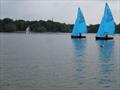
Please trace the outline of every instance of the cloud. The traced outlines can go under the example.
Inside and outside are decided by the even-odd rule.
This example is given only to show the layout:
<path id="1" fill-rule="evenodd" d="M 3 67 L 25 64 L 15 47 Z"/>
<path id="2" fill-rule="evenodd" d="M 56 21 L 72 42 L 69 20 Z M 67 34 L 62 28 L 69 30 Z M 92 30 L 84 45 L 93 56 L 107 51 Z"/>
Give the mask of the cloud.
<path id="1" fill-rule="evenodd" d="M 105 6 L 106 0 L 80 0 L 82 1 L 74 0 L 40 0 L 1 0 L 0 14 L 0 18 L 10 17 L 11 18 L 16 19 L 33 20 L 45 20 L 52 19 L 52 18 L 56 21 L 58 21 L 68 23 L 74 23 L 76 16 L 78 6 L 79 7 L 80 7 L 85 17 L 87 24 L 95 24 L 100 23 L 101 20 L 104 12 L 104 8 Z M 119 19 L 120 13 L 119 15 L 120 9 L 120 1 L 118 0 L 107 0 L 108 3 L 110 7 L 114 17 L 115 21 L 115 22 L 119 23 L 120 17 Z"/>

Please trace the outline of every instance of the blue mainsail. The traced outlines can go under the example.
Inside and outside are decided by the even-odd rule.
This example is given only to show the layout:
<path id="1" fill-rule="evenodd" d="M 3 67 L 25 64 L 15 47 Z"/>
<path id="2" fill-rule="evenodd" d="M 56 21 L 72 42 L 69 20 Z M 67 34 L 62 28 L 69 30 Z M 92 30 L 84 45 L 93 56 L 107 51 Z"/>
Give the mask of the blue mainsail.
<path id="1" fill-rule="evenodd" d="M 115 29 L 114 20 L 110 9 L 107 3 L 106 4 L 104 12 L 104 16 L 103 17 L 100 25 L 97 33 L 97 37 L 105 37 L 106 33 L 108 35 L 113 35 L 115 31 Z"/>
<path id="2" fill-rule="evenodd" d="M 72 36 L 79 36 L 80 32 L 82 34 L 83 33 L 87 33 L 87 29 L 85 20 L 83 14 L 80 9 L 81 8 L 78 8 L 77 17 L 77 19 L 76 19 L 74 27 L 73 26 Z"/>

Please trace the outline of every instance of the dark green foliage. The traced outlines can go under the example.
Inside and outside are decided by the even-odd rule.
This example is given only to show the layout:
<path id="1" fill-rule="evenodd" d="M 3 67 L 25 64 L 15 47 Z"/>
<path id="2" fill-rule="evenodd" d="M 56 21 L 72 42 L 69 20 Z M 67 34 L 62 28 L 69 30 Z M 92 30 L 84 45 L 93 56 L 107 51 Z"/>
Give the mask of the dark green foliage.
<path id="1" fill-rule="evenodd" d="M 3 23 L 8 24 L 9 23 L 13 23 L 13 20 L 9 18 L 5 18 L 1 21 L 3 21 Z"/>
<path id="2" fill-rule="evenodd" d="M 8 23 L 10 24 L 5 24 L 3 30 L 6 32 L 12 32 L 16 31 L 16 25 L 13 23 Z"/>
<path id="3" fill-rule="evenodd" d="M 73 26 L 74 26 L 73 24 L 69 24 L 57 22 L 51 21 L 53 20 L 43 21 L 44 20 L 36 21 L 31 21 L 17 20 L 13 20 L 9 18 L 4 18 L 6 19 L 0 19 L 0 32 L 11 32 L 20 31 L 24 31 L 24 33 L 26 29 L 29 25 L 30 27 L 30 31 L 33 32 L 72 32 Z M 91 25 L 87 26 L 88 30 L 88 33 L 96 33 L 98 29 L 99 25 L 100 24 L 95 24 L 97 25 Z M 117 33 L 120 33 L 120 24 L 118 24 L 117 26 L 116 24 L 116 28 L 115 32 Z"/>
<path id="4" fill-rule="evenodd" d="M 95 24 L 97 25 L 89 25 L 88 28 L 88 33 L 96 33 L 99 27 L 99 24 Z"/>
<path id="5" fill-rule="evenodd" d="M 0 19 L 0 32 L 4 31 L 3 30 L 3 20 Z"/>
<path id="6" fill-rule="evenodd" d="M 13 20 L 8 18 L 4 18 L 6 19 L 0 20 L 0 32 L 13 32 L 17 30 L 17 29 L 16 25 L 15 25 Z"/>
<path id="7" fill-rule="evenodd" d="M 120 34 L 120 22 L 117 26 L 116 24 L 116 28 L 115 32 Z"/>
<path id="8" fill-rule="evenodd" d="M 47 30 L 44 26 L 40 26 L 36 28 L 34 32 L 46 32 Z"/>
<path id="9" fill-rule="evenodd" d="M 17 28 L 17 31 L 25 31 L 25 29 L 26 29 L 28 25 L 27 24 L 24 20 L 18 20 L 14 21 L 14 22 Z"/>

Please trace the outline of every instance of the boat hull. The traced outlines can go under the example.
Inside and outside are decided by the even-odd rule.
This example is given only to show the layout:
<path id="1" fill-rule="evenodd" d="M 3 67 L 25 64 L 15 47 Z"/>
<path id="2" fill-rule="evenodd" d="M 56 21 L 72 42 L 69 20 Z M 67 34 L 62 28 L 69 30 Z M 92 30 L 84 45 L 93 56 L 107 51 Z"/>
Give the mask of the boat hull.
<path id="1" fill-rule="evenodd" d="M 96 37 L 96 40 L 111 40 L 115 38 L 112 37 Z"/>
<path id="2" fill-rule="evenodd" d="M 86 38 L 86 36 L 71 36 L 71 38 Z"/>

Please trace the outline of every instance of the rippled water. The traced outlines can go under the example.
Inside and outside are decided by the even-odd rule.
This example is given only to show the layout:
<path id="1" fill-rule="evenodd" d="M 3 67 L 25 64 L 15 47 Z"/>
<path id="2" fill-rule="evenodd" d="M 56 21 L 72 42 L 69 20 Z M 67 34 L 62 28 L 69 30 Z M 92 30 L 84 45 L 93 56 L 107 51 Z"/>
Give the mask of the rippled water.
<path id="1" fill-rule="evenodd" d="M 71 39 L 69 34 L 58 33 L 56 34 L 14 34 L 5 34 L 1 33 L 0 36 L 0 90 L 120 90 L 120 76 L 119 78 L 120 72 L 120 35 L 115 35 L 115 39 L 110 41 L 96 41 L 94 37 L 95 37 L 95 34 L 88 34 L 86 39 Z M 100 46 L 102 45 L 103 47 Z"/>

